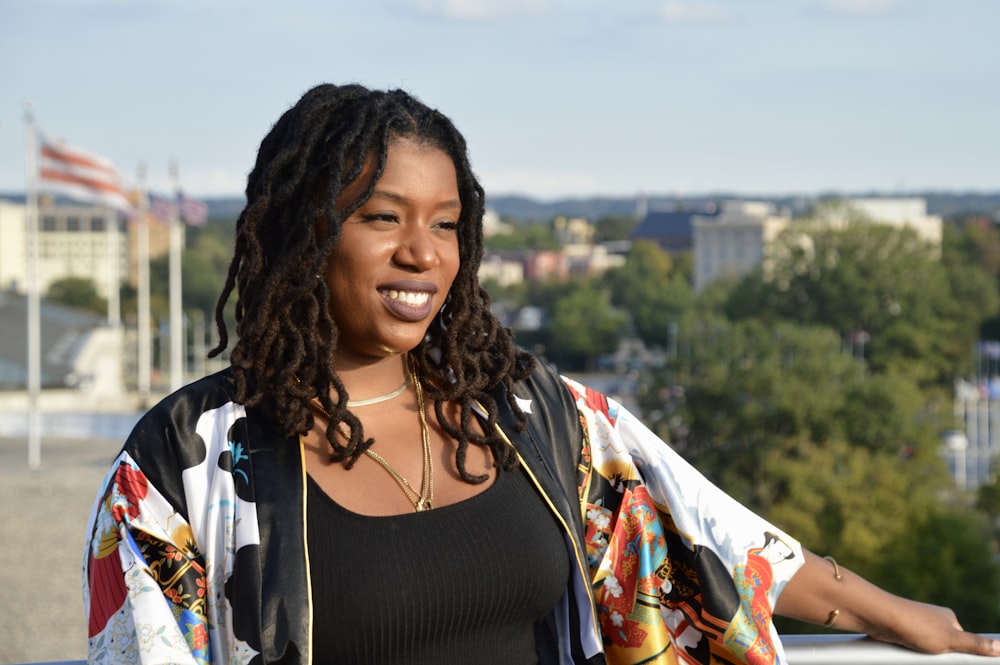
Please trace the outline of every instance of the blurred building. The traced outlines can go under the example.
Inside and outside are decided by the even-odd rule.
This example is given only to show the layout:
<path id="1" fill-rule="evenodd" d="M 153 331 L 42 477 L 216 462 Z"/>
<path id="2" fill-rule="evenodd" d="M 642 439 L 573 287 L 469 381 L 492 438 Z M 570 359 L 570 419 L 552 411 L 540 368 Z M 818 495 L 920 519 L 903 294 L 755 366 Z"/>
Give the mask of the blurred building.
<path id="1" fill-rule="evenodd" d="M 860 214 L 861 218 L 872 222 L 900 228 L 911 228 L 924 240 L 936 246 L 941 245 L 943 221 L 940 216 L 927 215 L 926 200 L 919 198 L 850 198 L 844 200 L 845 205 L 839 218 L 830 219 L 831 224 L 845 224 L 852 219 L 851 213 Z"/>
<path id="2" fill-rule="evenodd" d="M 740 201 L 725 201 L 715 215 L 696 215 L 692 216 L 694 269 L 694 288 L 697 293 L 714 281 L 724 277 L 739 278 L 761 265 L 767 271 L 767 263 L 774 240 L 794 222 L 790 213 L 768 202 Z M 825 210 L 821 221 L 828 227 L 841 228 L 854 221 L 866 222 L 913 229 L 921 238 L 935 246 L 940 246 L 943 222 L 939 216 L 927 215 L 926 200 L 918 198 L 850 198 L 843 200 L 843 205 Z M 809 242 L 807 234 L 802 240 Z"/>
<path id="3" fill-rule="evenodd" d="M 791 223 L 791 217 L 770 202 L 740 201 L 726 201 L 721 204 L 718 213 L 710 216 L 698 215 L 692 216 L 694 267 L 694 290 L 699 292 L 712 282 L 723 277 L 737 278 L 748 273 L 765 261 L 769 244 Z"/>
<path id="4" fill-rule="evenodd" d="M 630 240 L 648 240 L 657 243 L 662 250 L 675 254 L 692 250 L 694 239 L 693 223 L 696 218 L 705 219 L 715 216 L 718 209 L 713 203 L 688 210 L 650 210 L 641 215 L 640 221 L 630 234 Z"/>
<path id="5" fill-rule="evenodd" d="M 124 221 L 111 207 L 56 204 L 43 197 L 39 204 L 38 237 L 39 261 L 38 269 L 39 289 L 43 295 L 53 282 L 68 277 L 79 277 L 91 280 L 100 296 L 108 299 L 112 283 L 118 284 L 125 281 L 134 287 L 138 284 L 139 242 L 134 221 Z M 27 207 L 22 204 L 0 200 L 0 288 L 24 292 L 27 273 Z M 149 258 L 154 259 L 169 253 L 169 225 L 147 212 L 149 236 Z"/>
<path id="6" fill-rule="evenodd" d="M 562 216 L 557 216 L 554 221 L 554 234 L 557 241 L 560 245 L 591 245 L 596 233 L 596 228 L 592 225 L 584 218 L 569 218 Z"/>
<path id="7" fill-rule="evenodd" d="M 511 257 L 499 254 L 489 254 L 482 259 L 478 272 L 479 281 L 493 280 L 502 286 L 509 286 L 523 281 L 525 274 L 524 261 L 519 257 Z"/>
<path id="8" fill-rule="evenodd" d="M 603 275 L 609 269 L 624 266 L 626 258 L 625 254 L 612 252 L 605 244 L 567 244 L 563 249 L 567 262 L 567 269 L 571 275 L 587 277 Z"/>
<path id="9" fill-rule="evenodd" d="M 38 213 L 38 258 L 37 275 L 39 292 L 44 294 L 54 282 L 71 276 L 92 281 L 98 294 L 106 300 L 127 272 L 127 250 L 125 228 L 113 210 L 105 207 L 53 205 L 40 205 Z M 0 284 L 6 289 L 22 293 L 26 291 L 28 265 L 27 260 L 27 213 L 24 205 L 0 201 Z"/>

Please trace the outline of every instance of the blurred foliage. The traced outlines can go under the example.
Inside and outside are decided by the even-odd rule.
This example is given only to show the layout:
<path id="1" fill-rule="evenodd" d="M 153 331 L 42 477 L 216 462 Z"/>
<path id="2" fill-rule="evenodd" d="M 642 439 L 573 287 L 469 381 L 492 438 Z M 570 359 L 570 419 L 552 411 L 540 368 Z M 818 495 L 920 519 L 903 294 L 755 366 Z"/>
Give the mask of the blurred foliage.
<path id="1" fill-rule="evenodd" d="M 51 283 L 45 295 L 45 299 L 52 302 L 92 312 L 101 316 L 108 316 L 108 304 L 106 299 L 100 296 L 94 283 L 90 278 L 74 277 L 64 277 Z"/>
<path id="2" fill-rule="evenodd" d="M 507 232 L 494 234 L 485 240 L 485 247 L 492 251 L 554 250 L 559 249 L 560 245 L 555 236 L 553 222 L 545 223 L 521 223 L 511 220 L 503 220 L 509 227 Z"/>
<path id="3" fill-rule="evenodd" d="M 597 219 L 594 224 L 595 228 L 594 243 L 622 241 L 628 239 L 632 231 L 637 226 L 638 220 L 634 216 L 624 215 L 606 215 Z"/>

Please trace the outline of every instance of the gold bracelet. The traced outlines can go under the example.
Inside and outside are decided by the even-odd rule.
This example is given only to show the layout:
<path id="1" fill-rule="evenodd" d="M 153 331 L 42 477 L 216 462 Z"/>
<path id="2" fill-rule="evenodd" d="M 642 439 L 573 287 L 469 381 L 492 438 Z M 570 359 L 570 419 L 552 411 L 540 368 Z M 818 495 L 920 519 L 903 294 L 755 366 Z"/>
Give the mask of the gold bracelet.
<path id="1" fill-rule="evenodd" d="M 834 557 L 828 555 L 823 557 L 824 559 L 829 561 L 833 565 L 834 571 L 834 577 L 837 581 L 841 581 L 843 576 L 842 575 L 839 566 Z M 832 627 L 839 615 L 839 609 L 834 609 L 829 613 L 827 621 L 823 625 L 824 628 L 828 628 Z"/>
<path id="2" fill-rule="evenodd" d="M 831 556 L 827 555 L 827 556 L 822 557 L 832 563 L 834 570 L 834 575 L 835 579 L 839 581 L 842 580 L 842 575 L 838 564 L 835 559 Z"/>

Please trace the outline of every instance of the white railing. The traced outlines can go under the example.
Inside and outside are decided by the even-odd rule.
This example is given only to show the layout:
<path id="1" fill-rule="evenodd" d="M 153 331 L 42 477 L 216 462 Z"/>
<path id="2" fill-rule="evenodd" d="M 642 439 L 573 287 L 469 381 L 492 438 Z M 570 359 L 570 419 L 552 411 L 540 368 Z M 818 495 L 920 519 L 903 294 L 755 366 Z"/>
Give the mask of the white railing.
<path id="1" fill-rule="evenodd" d="M 1000 664 L 1000 657 L 996 658 L 953 653 L 932 655 L 918 653 L 901 647 L 872 640 L 863 635 L 847 634 L 830 634 L 826 635 L 782 635 L 782 641 L 789 665 L 921 665 L 925 664 L 944 665 L 956 665 L 970 663 L 985 663 Z M 1000 635 L 992 634 L 988 636 L 998 639 Z"/>

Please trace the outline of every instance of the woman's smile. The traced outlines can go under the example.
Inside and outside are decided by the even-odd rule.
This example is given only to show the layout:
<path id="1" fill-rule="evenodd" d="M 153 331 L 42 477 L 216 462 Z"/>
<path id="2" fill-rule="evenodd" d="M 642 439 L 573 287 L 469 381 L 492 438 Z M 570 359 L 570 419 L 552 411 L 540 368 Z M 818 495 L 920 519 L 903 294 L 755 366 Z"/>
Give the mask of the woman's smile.
<path id="1" fill-rule="evenodd" d="M 388 309 L 394 314 L 403 320 L 416 322 L 426 319 L 431 312 L 434 304 L 433 297 L 437 290 L 437 286 L 431 283 L 407 284 L 398 283 L 385 287 L 379 288 L 378 292 L 383 298 Z"/>

